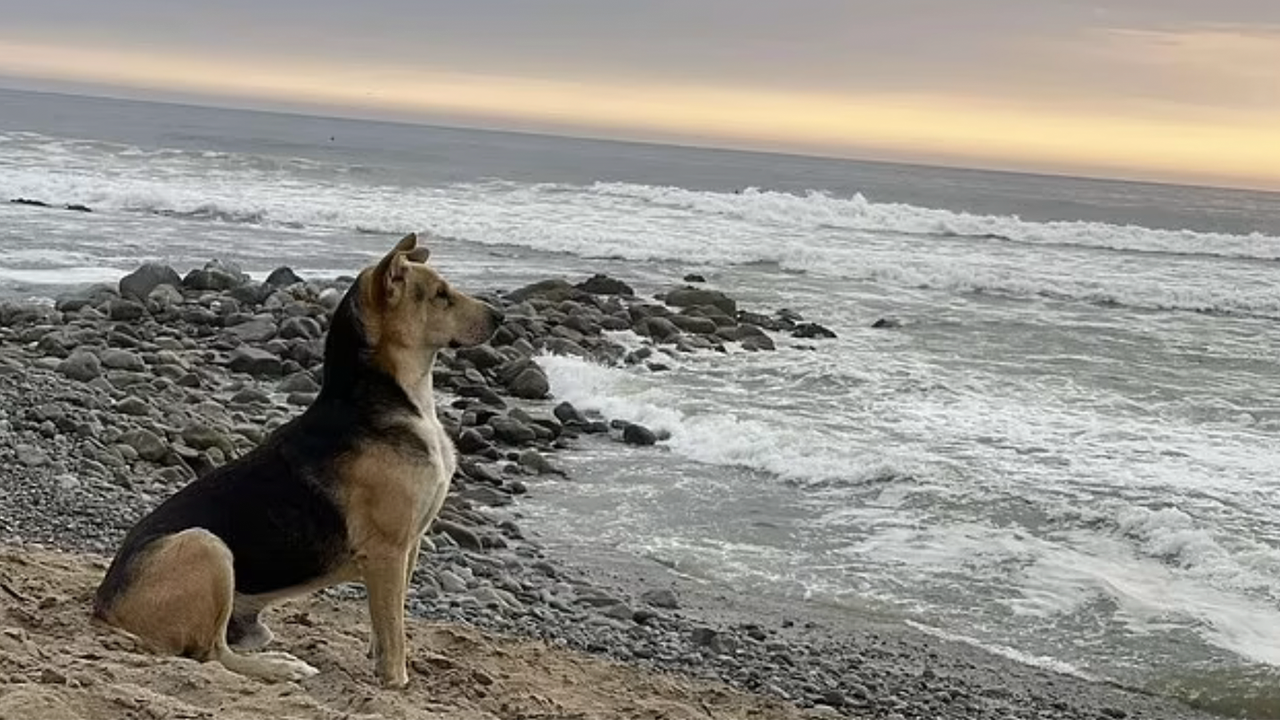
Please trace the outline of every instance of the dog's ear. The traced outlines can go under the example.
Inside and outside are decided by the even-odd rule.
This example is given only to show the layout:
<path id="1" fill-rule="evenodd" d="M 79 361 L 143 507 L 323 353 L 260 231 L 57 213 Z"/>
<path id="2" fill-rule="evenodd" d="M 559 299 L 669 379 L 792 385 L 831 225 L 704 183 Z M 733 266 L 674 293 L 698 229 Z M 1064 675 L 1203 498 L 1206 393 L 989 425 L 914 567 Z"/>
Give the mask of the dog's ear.
<path id="1" fill-rule="evenodd" d="M 421 263 L 426 263 L 430 256 L 430 249 L 424 246 L 418 246 L 407 253 L 407 258 L 411 261 Z"/>
<path id="2" fill-rule="evenodd" d="M 416 247 L 417 237 L 415 233 L 410 233 L 400 240 L 394 248 L 379 263 L 375 271 L 375 281 L 383 297 L 388 303 L 393 305 L 398 302 L 404 291 L 406 278 L 408 271 L 408 259 L 417 253 Z"/>

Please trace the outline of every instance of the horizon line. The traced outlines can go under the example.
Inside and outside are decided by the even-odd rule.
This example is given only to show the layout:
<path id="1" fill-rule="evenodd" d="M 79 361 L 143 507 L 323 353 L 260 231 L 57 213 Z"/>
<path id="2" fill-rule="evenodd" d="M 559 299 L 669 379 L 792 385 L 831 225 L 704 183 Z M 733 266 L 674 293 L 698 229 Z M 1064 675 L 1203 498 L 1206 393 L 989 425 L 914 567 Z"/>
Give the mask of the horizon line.
<path id="1" fill-rule="evenodd" d="M 1075 171 L 1019 167 L 1006 164 L 961 164 L 938 160 L 931 161 L 867 156 L 852 148 L 847 152 L 834 149 L 771 147 L 704 137 L 664 137 L 663 133 L 621 132 L 581 127 L 518 127 L 519 123 L 499 118 L 452 119 L 432 118 L 362 106 L 337 106 L 286 99 L 271 99 L 97 83 L 0 75 L 0 90 L 12 92 L 95 100 L 104 100 L 311 118 L 374 123 L 455 131 L 469 131 L 716 152 L 730 152 L 837 162 L 849 162 L 926 169 L 1000 174 L 1031 177 L 1276 195 L 1280 195 L 1280 185 L 1252 184 L 1246 180 L 1195 181 L 1144 176 L 1138 171 L 1131 175 L 1120 173 L 1106 175 Z M 73 85 L 76 89 L 56 89 L 31 87 L 41 85 Z"/>

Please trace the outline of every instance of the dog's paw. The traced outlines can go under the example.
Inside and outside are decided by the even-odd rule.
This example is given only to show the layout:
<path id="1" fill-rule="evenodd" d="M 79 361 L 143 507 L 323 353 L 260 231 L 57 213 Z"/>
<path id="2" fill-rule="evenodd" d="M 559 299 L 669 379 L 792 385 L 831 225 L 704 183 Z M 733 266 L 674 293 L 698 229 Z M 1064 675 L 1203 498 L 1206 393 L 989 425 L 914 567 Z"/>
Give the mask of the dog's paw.
<path id="1" fill-rule="evenodd" d="M 378 675 L 382 687 L 389 689 L 404 689 L 408 684 L 409 678 L 405 667 L 403 666 L 386 672 L 379 670 Z"/>
<path id="2" fill-rule="evenodd" d="M 272 661 L 280 680 L 285 681 L 300 681 L 319 674 L 318 669 L 288 653 L 278 652 L 263 652 L 255 656 Z"/>

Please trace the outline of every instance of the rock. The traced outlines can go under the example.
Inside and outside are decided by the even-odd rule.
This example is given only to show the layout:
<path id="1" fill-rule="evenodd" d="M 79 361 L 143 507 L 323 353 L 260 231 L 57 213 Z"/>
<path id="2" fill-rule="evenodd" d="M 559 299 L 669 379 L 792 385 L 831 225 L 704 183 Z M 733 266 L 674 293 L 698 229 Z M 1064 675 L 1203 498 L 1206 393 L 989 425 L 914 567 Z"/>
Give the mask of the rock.
<path id="1" fill-rule="evenodd" d="M 48 464 L 50 460 L 48 454 L 38 447 L 32 445 L 20 444 L 14 448 L 18 462 L 28 467 L 40 467 Z"/>
<path id="2" fill-rule="evenodd" d="M 532 428 L 509 417 L 501 416 L 495 416 L 489 420 L 488 425 L 493 428 L 496 439 L 511 445 L 522 445 L 537 440 L 537 434 Z"/>
<path id="3" fill-rule="evenodd" d="M 549 382 L 543 370 L 539 366 L 532 364 L 516 376 L 507 386 L 512 395 L 524 399 L 541 399 L 546 397 L 550 390 Z"/>
<path id="4" fill-rule="evenodd" d="M 633 621 L 636 612 L 623 602 L 619 602 L 599 609 L 600 614 L 615 619 L 627 621 Z"/>
<path id="5" fill-rule="evenodd" d="M 539 475 L 552 474 L 564 475 L 564 472 L 556 468 L 540 453 L 536 450 L 532 449 L 526 449 L 520 453 L 517 462 L 519 466 Z"/>
<path id="6" fill-rule="evenodd" d="M 459 348 L 455 354 L 458 359 L 466 361 L 478 369 L 483 371 L 503 364 L 506 360 L 503 355 L 487 344 L 482 344 L 476 346 Z"/>
<path id="7" fill-rule="evenodd" d="M 703 283 L 707 282 L 705 276 L 695 273 L 689 273 L 682 278 L 684 282 L 693 283 Z"/>
<path id="8" fill-rule="evenodd" d="M 314 318 L 302 316 L 303 317 L 290 317 L 281 322 L 278 333 L 280 338 L 288 340 L 296 338 L 309 339 L 317 339 L 322 336 L 323 331 L 319 323 Z"/>
<path id="9" fill-rule="evenodd" d="M 168 284 L 161 284 L 152 289 L 146 297 L 146 307 L 153 314 L 161 314 L 169 311 L 181 305 L 184 299 L 181 293 L 175 286 Z"/>
<path id="10" fill-rule="evenodd" d="M 228 328 L 228 332 L 243 342 L 252 343 L 261 343 L 271 339 L 276 336 L 278 329 L 274 321 L 268 318 L 256 318 L 249 321 Z M 296 321 L 301 318 L 292 318 Z"/>
<path id="11" fill-rule="evenodd" d="M 893 318 L 880 318 L 872 323 L 871 327 L 877 329 L 887 329 L 898 328 L 902 326 L 902 322 L 900 320 Z"/>
<path id="12" fill-rule="evenodd" d="M 127 350 L 116 348 L 109 348 L 101 352 L 100 359 L 102 366 L 110 369 L 134 372 L 143 372 L 146 368 L 144 361 L 135 353 Z"/>
<path id="13" fill-rule="evenodd" d="M 692 307 L 711 304 L 731 316 L 735 314 L 737 310 L 736 302 L 721 292 L 702 288 L 684 287 L 669 291 L 662 299 L 668 305 L 676 307 Z"/>
<path id="14" fill-rule="evenodd" d="M 237 392 L 230 398 L 230 402 L 234 404 L 249 405 L 256 404 L 263 405 L 267 405 L 271 403 L 270 396 L 262 391 L 252 387 L 246 387 Z"/>
<path id="15" fill-rule="evenodd" d="M 283 365 L 281 360 L 271 353 L 257 348 L 242 346 L 232 352 L 228 362 L 228 368 L 234 372 L 242 372 L 257 376 L 277 376 L 281 374 Z"/>
<path id="16" fill-rule="evenodd" d="M 249 278 L 233 265 L 219 261 L 212 261 L 203 268 L 191 270 L 182 280 L 182 286 L 187 289 L 209 291 L 225 291 L 248 282 Z"/>
<path id="17" fill-rule="evenodd" d="M 689 315 L 674 315 L 670 317 L 670 321 L 680 329 L 686 332 L 701 334 L 714 334 L 720 326 L 715 321 L 709 318 Z"/>
<path id="18" fill-rule="evenodd" d="M 615 295 L 634 296 L 634 290 L 624 282 L 601 274 L 595 274 L 586 280 L 574 286 L 579 291 L 597 295 Z"/>
<path id="19" fill-rule="evenodd" d="M 549 279 L 528 285 L 506 294 L 506 299 L 513 303 L 520 303 L 531 298 L 542 298 L 554 302 L 558 302 L 568 299 L 574 295 L 576 289 L 564 279 Z"/>
<path id="20" fill-rule="evenodd" d="M 444 519 L 436 519 L 433 528 L 436 532 L 442 532 L 458 543 L 461 547 L 474 550 L 485 550 L 485 544 L 480 535 L 470 528 Z"/>
<path id="21" fill-rule="evenodd" d="M 837 338 L 836 334 L 829 329 L 816 323 L 807 322 L 798 324 L 792 331 L 791 336 L 799 338 Z"/>
<path id="22" fill-rule="evenodd" d="M 644 591 L 640 596 L 640 600 L 652 606 L 667 609 L 674 609 L 678 608 L 678 601 L 674 591 L 666 588 L 660 588 Z"/>
<path id="23" fill-rule="evenodd" d="M 741 342 L 741 346 L 744 350 L 753 352 L 758 351 L 772 351 L 776 349 L 774 341 L 766 335 L 755 335 L 744 338 Z"/>
<path id="24" fill-rule="evenodd" d="M 100 361 L 94 354 L 83 350 L 77 350 L 57 366 L 57 371 L 67 377 L 82 382 L 87 382 L 100 376 L 102 372 Z"/>
<path id="25" fill-rule="evenodd" d="M 182 281 L 180 277 L 174 269 L 166 265 L 155 263 L 147 263 L 122 278 L 119 282 L 119 292 L 122 297 L 137 300 L 144 300 L 160 285 L 180 286 Z"/>
<path id="26" fill-rule="evenodd" d="M 570 403 L 566 401 L 558 404 L 553 410 L 554 417 L 565 425 L 571 425 L 584 426 L 590 423 L 588 419 L 575 407 Z"/>
<path id="27" fill-rule="evenodd" d="M 320 390 L 320 386 L 312 376 L 310 372 L 302 371 L 304 372 L 297 372 L 283 379 L 277 386 L 277 391 L 285 393 L 315 393 Z"/>
<path id="28" fill-rule="evenodd" d="M 492 449 L 492 446 L 479 432 L 472 428 L 468 428 L 461 433 L 456 442 L 457 449 L 460 453 L 467 454 L 482 454 L 487 452 Z"/>
<path id="29" fill-rule="evenodd" d="M 286 266 L 282 266 L 272 271 L 265 280 L 265 286 L 275 289 L 287 287 L 299 283 L 304 282 L 292 269 Z"/>
<path id="30" fill-rule="evenodd" d="M 123 433 L 120 437 L 120 442 L 136 451 L 140 458 L 153 462 L 157 462 L 163 459 L 168 453 L 168 446 L 161 438 L 151 431 L 143 429 L 138 429 Z"/>
<path id="31" fill-rule="evenodd" d="M 121 298 L 109 300 L 106 304 L 106 313 L 109 318 L 116 321 L 134 321 L 140 319 L 146 312 L 146 308 L 142 303 L 132 300 Z"/>
<path id="32" fill-rule="evenodd" d="M 654 445 L 657 441 L 656 433 L 641 425 L 633 423 L 628 423 L 623 429 L 622 438 L 625 443 L 633 445 L 642 446 Z"/>
<path id="33" fill-rule="evenodd" d="M 145 416 L 150 414 L 151 410 L 151 406 L 147 403 L 139 398 L 131 395 L 118 402 L 115 407 L 116 411 L 126 415 L 137 416 Z"/>
<path id="34" fill-rule="evenodd" d="M 681 331 L 672 321 L 664 317 L 645 317 L 636 322 L 633 329 L 639 335 L 650 337 L 659 343 L 672 341 L 680 336 Z"/>
<path id="35" fill-rule="evenodd" d="M 184 427 L 181 433 L 181 437 L 186 444 L 198 450 L 206 450 L 212 447 L 218 447 L 225 450 L 230 449 L 232 443 L 220 432 L 211 426 L 197 422 L 192 422 Z"/>
<path id="36" fill-rule="evenodd" d="M 436 572 L 436 578 L 442 590 L 448 593 L 463 593 L 467 591 L 468 587 L 466 581 L 455 573 L 448 569 L 442 569 Z"/>

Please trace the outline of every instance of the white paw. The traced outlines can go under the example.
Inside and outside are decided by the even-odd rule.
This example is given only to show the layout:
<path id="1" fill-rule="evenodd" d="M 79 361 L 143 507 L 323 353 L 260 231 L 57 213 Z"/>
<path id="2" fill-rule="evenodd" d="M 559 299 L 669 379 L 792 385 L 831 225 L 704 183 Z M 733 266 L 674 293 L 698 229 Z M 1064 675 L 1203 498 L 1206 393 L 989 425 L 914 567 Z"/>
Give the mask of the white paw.
<path id="1" fill-rule="evenodd" d="M 305 662 L 287 653 L 281 652 L 266 652 L 258 654 L 258 657 L 272 660 L 277 665 L 281 679 L 288 681 L 299 681 L 319 674 L 319 670 Z"/>

